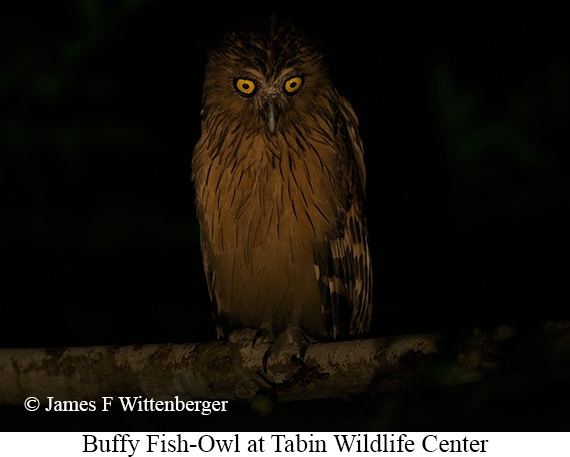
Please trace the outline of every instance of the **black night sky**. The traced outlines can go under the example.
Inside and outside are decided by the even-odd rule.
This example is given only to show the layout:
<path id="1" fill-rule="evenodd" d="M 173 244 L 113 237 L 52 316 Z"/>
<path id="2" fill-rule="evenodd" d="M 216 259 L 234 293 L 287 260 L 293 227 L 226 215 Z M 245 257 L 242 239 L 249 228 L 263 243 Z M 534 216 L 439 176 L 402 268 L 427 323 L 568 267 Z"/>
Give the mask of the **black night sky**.
<path id="1" fill-rule="evenodd" d="M 570 73 L 567 22 L 564 14 L 498 15 L 496 11 L 458 11 L 386 7 L 348 10 L 308 11 L 288 3 L 280 9 L 247 11 L 240 1 L 232 10 L 210 6 L 193 13 L 190 7 L 168 1 L 82 1 L 43 2 L 0 12 L 0 180 L 3 197 L 0 225 L 3 315 L 0 348 L 198 342 L 213 339 L 208 295 L 199 252 L 199 230 L 194 211 L 190 166 L 193 148 L 200 135 L 201 88 L 206 57 L 201 49 L 211 46 L 231 25 L 277 14 L 320 41 L 337 89 L 353 106 L 359 118 L 368 176 L 367 210 L 374 265 L 374 315 L 372 337 L 568 318 L 567 217 L 570 200 L 568 173 L 568 128 L 570 117 Z M 389 400 L 417 412 L 423 403 L 428 411 L 471 395 L 462 391 L 448 395 L 438 391 L 416 401 L 393 394 Z M 347 413 L 337 403 L 319 403 L 297 427 L 309 429 L 323 416 Z M 105 426 L 90 418 L 84 428 L 146 428 L 148 417 L 129 422 L 118 417 Z M 456 411 L 459 424 L 483 430 L 489 418 Z M 431 427 L 430 421 L 375 422 L 371 412 L 370 427 Z M 43 429 L 41 423 L 10 407 L 19 428 Z M 286 405 L 282 417 L 293 417 L 305 407 Z M 534 428 L 513 413 L 513 428 Z M 538 404 L 543 401 L 542 385 L 528 395 Z M 552 418 L 536 426 L 545 428 L 561 424 Z M 450 417 L 441 417 L 438 425 L 454 424 Z M 498 419 L 488 429 L 500 429 L 504 422 Z M 231 430 L 229 417 L 220 427 Z M 262 427 L 253 417 L 250 428 Z M 215 428 L 208 420 L 198 427 Z M 59 430 L 73 427 L 63 421 Z"/>

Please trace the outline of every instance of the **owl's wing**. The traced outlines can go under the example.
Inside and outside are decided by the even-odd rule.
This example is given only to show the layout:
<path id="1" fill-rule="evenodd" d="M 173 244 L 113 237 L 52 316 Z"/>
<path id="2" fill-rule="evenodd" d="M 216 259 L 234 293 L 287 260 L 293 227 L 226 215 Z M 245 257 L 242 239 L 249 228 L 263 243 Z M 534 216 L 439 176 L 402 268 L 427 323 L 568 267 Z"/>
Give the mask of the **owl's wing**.
<path id="1" fill-rule="evenodd" d="M 324 246 L 322 253 L 316 261 L 316 271 L 321 288 L 327 333 L 332 339 L 366 332 L 369 328 L 372 314 L 372 272 L 366 222 L 363 210 L 365 181 L 366 177 L 363 156 L 363 146 L 358 130 L 358 120 L 350 104 L 339 94 L 339 134 L 343 137 L 343 142 L 347 174 L 345 184 L 347 193 L 346 206 L 339 211 L 337 232 L 332 234 L 328 246 Z"/>

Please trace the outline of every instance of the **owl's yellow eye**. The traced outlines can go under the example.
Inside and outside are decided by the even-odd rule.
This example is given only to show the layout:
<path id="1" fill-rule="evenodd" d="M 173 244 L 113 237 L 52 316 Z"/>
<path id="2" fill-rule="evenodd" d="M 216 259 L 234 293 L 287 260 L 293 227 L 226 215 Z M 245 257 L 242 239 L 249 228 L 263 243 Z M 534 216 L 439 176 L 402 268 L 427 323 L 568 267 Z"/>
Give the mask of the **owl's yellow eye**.
<path id="1" fill-rule="evenodd" d="M 239 94 L 245 96 L 249 96 L 253 95 L 256 89 L 255 83 L 251 80 L 243 78 L 239 78 L 234 81 L 234 85 Z"/>
<path id="2" fill-rule="evenodd" d="M 297 76 L 286 81 L 284 85 L 285 93 L 289 94 L 293 94 L 297 92 L 301 87 L 303 83 L 303 79 L 301 77 Z"/>

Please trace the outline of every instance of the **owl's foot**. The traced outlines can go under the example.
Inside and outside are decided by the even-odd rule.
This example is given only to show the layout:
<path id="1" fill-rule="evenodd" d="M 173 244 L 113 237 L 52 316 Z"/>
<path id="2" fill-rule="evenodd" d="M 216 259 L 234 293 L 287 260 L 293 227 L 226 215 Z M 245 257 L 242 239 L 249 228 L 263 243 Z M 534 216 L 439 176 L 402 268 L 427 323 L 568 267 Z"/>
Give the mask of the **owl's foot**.
<path id="1" fill-rule="evenodd" d="M 299 347 L 299 352 L 300 354 L 299 359 L 303 362 L 305 354 L 310 343 L 308 339 L 302 330 L 296 327 L 289 327 L 282 332 L 281 332 L 271 344 L 265 353 L 263 359 L 263 370 L 267 375 L 267 362 L 270 357 L 277 354 L 288 344 L 294 344 Z"/>
<path id="2" fill-rule="evenodd" d="M 274 335 L 272 331 L 267 328 L 262 328 L 258 329 L 255 335 L 252 343 L 252 347 L 254 347 L 256 343 L 256 342 L 265 343 L 263 342 L 270 343 L 274 341 Z"/>

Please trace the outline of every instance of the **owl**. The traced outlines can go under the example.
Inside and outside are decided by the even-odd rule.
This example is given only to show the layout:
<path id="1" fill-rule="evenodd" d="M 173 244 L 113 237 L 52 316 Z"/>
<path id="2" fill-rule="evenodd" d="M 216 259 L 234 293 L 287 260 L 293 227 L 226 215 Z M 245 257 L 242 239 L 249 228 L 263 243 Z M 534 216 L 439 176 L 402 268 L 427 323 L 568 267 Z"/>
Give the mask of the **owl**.
<path id="1" fill-rule="evenodd" d="M 263 358 L 263 368 L 267 372 L 267 360 L 287 344 L 297 344 L 302 359 L 310 341 L 328 341 L 368 332 L 372 313 L 372 273 L 367 229 L 363 206 L 366 175 L 357 117 L 348 101 L 339 94 L 331 81 L 321 54 L 311 40 L 295 27 L 272 18 L 252 26 L 238 27 L 224 36 L 216 49 L 210 51 L 205 73 L 201 119 L 201 136 L 195 147 L 192 162 L 192 178 L 195 188 L 197 214 L 200 225 L 202 254 L 218 338 L 226 336 L 232 329 L 247 328 L 258 329 L 254 342 L 271 342 Z"/>

